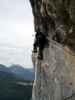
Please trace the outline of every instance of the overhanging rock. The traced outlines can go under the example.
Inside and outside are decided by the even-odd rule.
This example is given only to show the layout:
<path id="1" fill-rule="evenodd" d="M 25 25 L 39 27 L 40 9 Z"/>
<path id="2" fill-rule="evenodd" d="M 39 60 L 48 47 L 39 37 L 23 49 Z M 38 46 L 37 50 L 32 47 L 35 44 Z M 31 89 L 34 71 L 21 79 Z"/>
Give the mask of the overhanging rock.
<path id="1" fill-rule="evenodd" d="M 35 79 L 33 89 L 32 100 L 75 100 L 75 33 L 75 0 L 30 0 L 31 6 L 32 6 L 32 10 L 34 17 L 34 22 L 35 32 L 37 33 L 39 29 L 39 32 L 45 34 L 47 37 L 49 41 L 49 45 L 46 47 L 44 47 L 42 51 L 43 55 L 43 59 L 41 60 L 37 58 L 37 55 L 34 59 L 35 62 L 36 60 L 35 67 Z"/>

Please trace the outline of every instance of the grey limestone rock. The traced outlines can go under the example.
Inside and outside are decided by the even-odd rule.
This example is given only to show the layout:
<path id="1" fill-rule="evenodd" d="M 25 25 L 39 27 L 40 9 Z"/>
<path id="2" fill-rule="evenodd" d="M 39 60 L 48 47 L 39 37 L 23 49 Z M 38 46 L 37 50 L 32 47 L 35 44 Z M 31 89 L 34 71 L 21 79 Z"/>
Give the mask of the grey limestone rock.
<path id="1" fill-rule="evenodd" d="M 34 66 L 35 64 L 35 79 L 33 87 L 32 100 L 75 100 L 75 63 L 75 26 L 75 0 L 30 0 L 32 11 L 34 18 L 34 22 L 35 32 L 39 31 L 38 30 L 43 33 L 48 34 L 49 46 L 44 48 L 42 52 L 43 52 L 43 60 L 40 60 L 36 57 L 33 57 L 34 62 L 35 60 Z M 34 59 L 36 58 L 36 60 Z"/>

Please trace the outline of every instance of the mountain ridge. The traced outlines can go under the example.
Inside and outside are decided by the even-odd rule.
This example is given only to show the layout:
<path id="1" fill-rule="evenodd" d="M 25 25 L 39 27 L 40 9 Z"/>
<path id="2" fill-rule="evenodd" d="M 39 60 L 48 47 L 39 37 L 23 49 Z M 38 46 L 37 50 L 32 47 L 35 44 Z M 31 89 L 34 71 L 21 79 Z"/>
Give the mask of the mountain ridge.
<path id="1" fill-rule="evenodd" d="M 23 80 L 26 80 L 29 81 L 27 80 L 32 81 L 34 80 L 34 72 L 32 68 L 28 69 L 30 68 L 24 68 L 20 65 L 17 64 L 17 65 L 14 64 L 8 67 L 2 64 L 0 64 L 0 74 L 4 76 L 3 74 L 8 74 L 10 76 L 7 76 L 7 78 L 12 75 L 12 76 L 17 77 Z"/>

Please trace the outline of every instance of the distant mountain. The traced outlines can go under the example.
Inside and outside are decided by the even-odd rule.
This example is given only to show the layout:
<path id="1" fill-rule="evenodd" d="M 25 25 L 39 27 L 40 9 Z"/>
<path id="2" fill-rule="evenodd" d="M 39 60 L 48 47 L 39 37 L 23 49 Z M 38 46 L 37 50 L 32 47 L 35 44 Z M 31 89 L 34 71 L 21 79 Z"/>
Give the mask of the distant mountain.
<path id="1" fill-rule="evenodd" d="M 27 78 L 31 76 L 28 76 L 28 75 L 32 75 L 30 74 L 32 71 L 33 70 L 29 71 L 25 70 L 25 69 L 18 65 L 14 66 L 12 66 L 9 68 L 4 65 L 0 64 L 0 100 L 30 100 L 30 99 L 32 95 L 32 85 L 28 85 L 28 82 L 30 82 L 30 81 L 26 81 Z M 22 71 L 27 71 L 26 76 L 27 74 L 27 76 L 23 77 L 22 72 L 25 73 Z M 22 84 L 17 84 L 19 83 L 24 83 Z M 27 83 L 26 85 L 23 84 Z"/>
<path id="2" fill-rule="evenodd" d="M 9 67 L 9 68 L 13 74 L 17 75 L 21 78 L 25 80 L 33 81 L 34 79 L 34 73 L 33 69 L 30 69 L 24 68 L 20 65 L 17 64 L 17 65 L 14 64 Z"/>
<path id="3" fill-rule="evenodd" d="M 10 68 L 9 70 L 5 65 L 1 64 L 0 65 L 0 71 L 10 72 Z"/>
<path id="4" fill-rule="evenodd" d="M 4 80 L 2 79 L 6 80 L 4 79 L 8 80 L 11 79 L 9 80 L 13 80 L 17 79 L 17 76 L 14 75 L 10 70 L 10 69 L 5 66 L 6 65 L 0 64 L 0 80 Z"/>
<path id="5" fill-rule="evenodd" d="M 24 68 L 20 65 L 17 64 L 17 65 L 14 64 L 9 67 L 6 66 L 2 64 L 0 64 L 0 79 L 9 79 L 13 80 L 14 79 L 20 80 L 33 81 L 34 79 L 34 73 L 33 69 L 30 69 Z"/>

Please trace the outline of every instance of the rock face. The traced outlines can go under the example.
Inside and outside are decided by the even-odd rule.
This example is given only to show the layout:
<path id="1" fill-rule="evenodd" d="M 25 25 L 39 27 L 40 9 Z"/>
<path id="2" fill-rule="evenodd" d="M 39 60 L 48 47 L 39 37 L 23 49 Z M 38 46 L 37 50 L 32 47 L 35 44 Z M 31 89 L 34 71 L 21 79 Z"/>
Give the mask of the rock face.
<path id="1" fill-rule="evenodd" d="M 35 79 L 33 89 L 32 100 L 75 100 L 75 50 L 75 28 L 75 0 L 30 0 L 31 5 L 34 18 L 34 24 L 36 35 L 38 31 L 41 34 L 39 35 L 43 34 L 48 40 L 48 45 L 41 41 L 40 43 L 36 36 L 36 40 L 39 42 L 36 42 L 36 49 L 38 46 L 39 50 L 39 51 L 37 49 L 37 55 L 36 58 L 33 53 L 33 60 L 35 67 Z M 43 56 L 43 59 L 38 59 L 37 57 L 40 51 L 42 52 Z M 42 49 L 40 49 L 42 45 L 44 45 Z M 41 44 L 41 42 L 43 43 L 45 44 Z"/>

